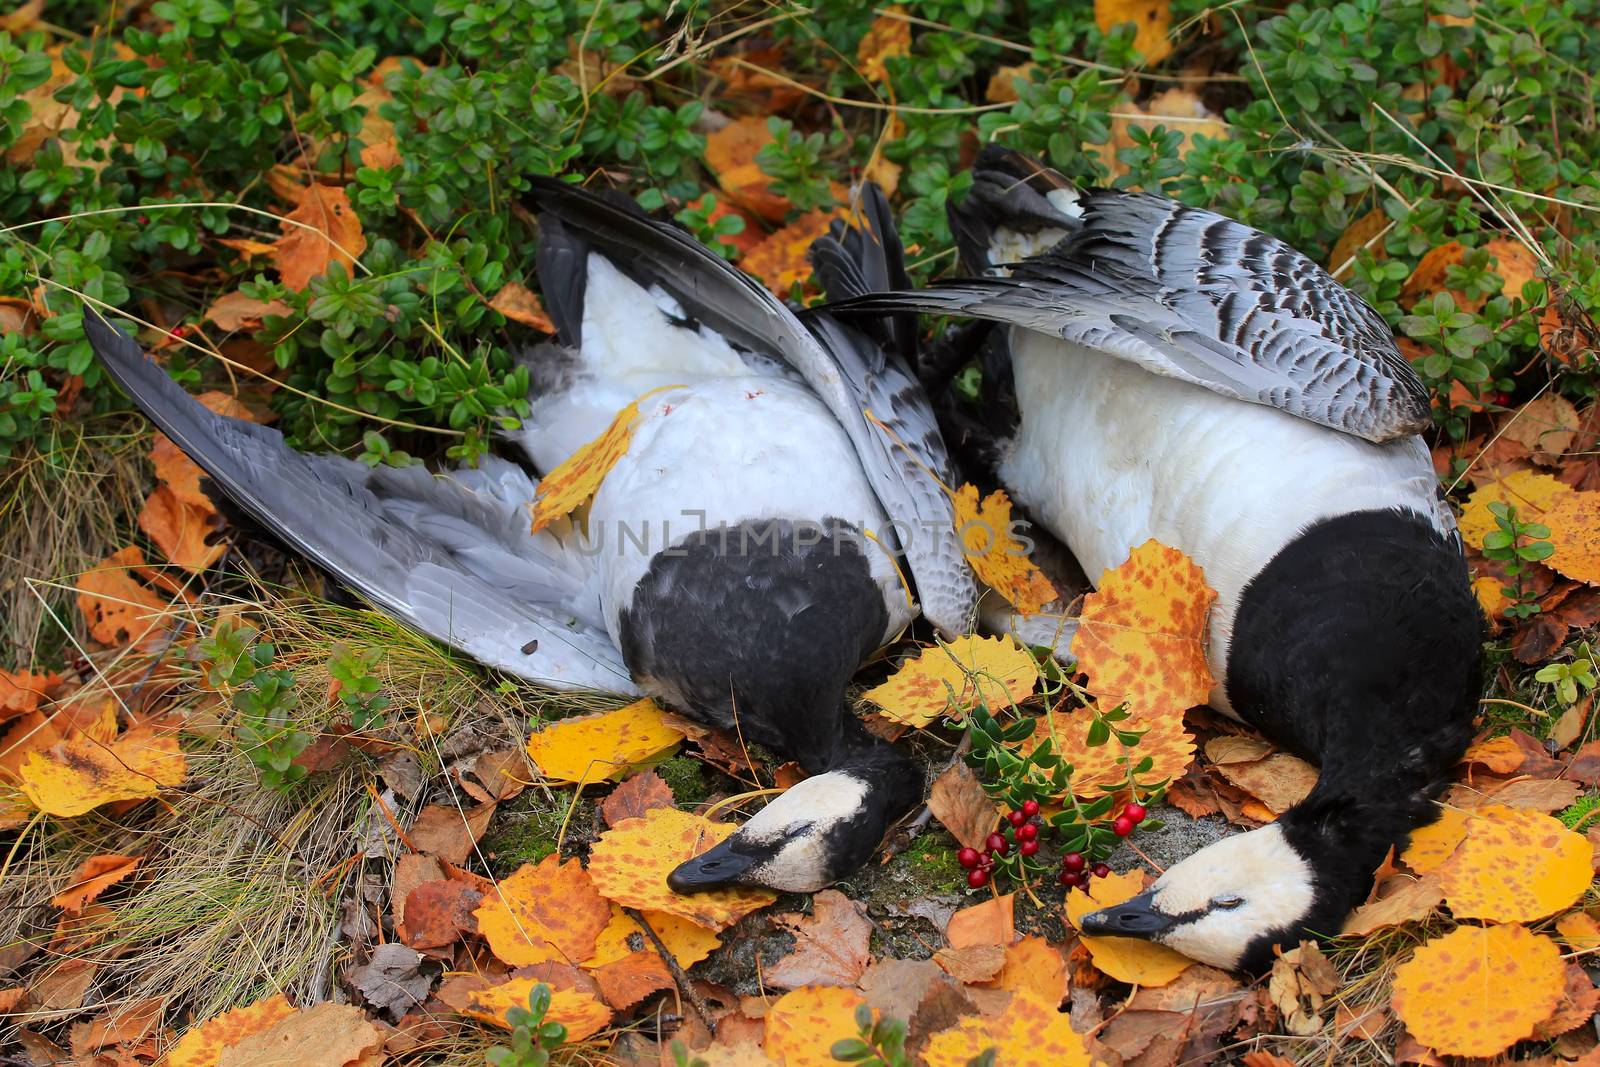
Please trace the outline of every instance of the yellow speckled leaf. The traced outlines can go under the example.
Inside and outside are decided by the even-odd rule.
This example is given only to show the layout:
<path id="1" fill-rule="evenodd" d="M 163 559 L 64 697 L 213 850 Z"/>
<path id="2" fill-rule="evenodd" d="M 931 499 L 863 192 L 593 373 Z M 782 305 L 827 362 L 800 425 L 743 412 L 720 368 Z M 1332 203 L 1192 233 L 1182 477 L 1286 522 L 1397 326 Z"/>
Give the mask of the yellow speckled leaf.
<path id="1" fill-rule="evenodd" d="M 1556 927 L 1562 938 L 1573 951 L 1580 952 L 1592 952 L 1600 947 L 1600 922 L 1593 916 L 1581 911 L 1574 911 L 1561 917 L 1556 923 Z"/>
<path id="2" fill-rule="evenodd" d="M 923 1062 L 929 1067 L 964 1067 L 973 1058 L 993 1047 L 996 1051 L 995 1063 L 1007 1067 L 1088 1067 L 1092 1062 L 1082 1037 L 1070 1027 L 1069 1015 L 1058 1011 L 1056 1005 L 1027 988 L 1016 991 L 1010 1002 L 998 1018 L 990 1019 L 970 1014 L 954 1027 L 933 1035 L 926 1046 Z"/>
<path id="3" fill-rule="evenodd" d="M 979 501 L 977 487 L 964 483 L 952 496 L 956 524 L 966 559 L 979 579 L 994 589 L 1022 613 L 1034 614 L 1059 597 L 1057 591 L 1027 555 L 1021 543 L 1012 536 L 1012 504 L 1003 490 L 997 490 Z"/>
<path id="4" fill-rule="evenodd" d="M 1427 873 L 1441 866 L 1453 853 L 1467 832 L 1467 820 L 1465 814 L 1455 809 L 1441 809 L 1439 819 L 1434 823 L 1418 828 L 1411 833 L 1409 844 L 1400 857 L 1403 862 L 1419 873 Z"/>
<path id="5" fill-rule="evenodd" d="M 710 849 L 734 831 L 737 827 L 673 809 L 655 807 L 641 818 L 629 819 L 603 834 L 591 850 L 589 873 L 598 891 L 615 903 L 645 911 L 657 911 L 675 915 L 710 929 L 720 929 L 777 899 L 777 894 L 769 890 L 743 887 L 683 895 L 675 894 L 666 884 L 667 875 L 680 864 Z"/>
<path id="6" fill-rule="evenodd" d="M 604 1029 L 610 1023 L 612 1012 L 604 1003 L 587 993 L 564 989 L 554 989 L 544 1021 L 563 1024 L 567 1029 L 567 1041 L 573 1042 L 581 1041 Z M 506 1016 L 511 1008 L 527 1008 L 529 996 L 540 980 L 534 977 L 515 978 L 469 995 L 463 1014 L 510 1029 Z"/>
<path id="7" fill-rule="evenodd" d="M 865 1001 L 857 992 L 839 987 L 815 986 L 798 989 L 786 994 L 775 1002 L 765 1016 L 764 1050 L 767 1056 L 786 1067 L 836 1067 L 838 1061 L 834 1060 L 829 1051 L 834 1042 L 856 1036 L 858 1031 L 854 1016 L 856 1008 Z"/>
<path id="8" fill-rule="evenodd" d="M 1454 916 L 1500 923 L 1534 921 L 1559 912 L 1580 899 L 1592 880 L 1592 847 L 1583 836 L 1567 829 L 1558 819 L 1541 813 L 1491 803 L 1466 813 L 1467 825 L 1465 839 L 1439 868 L 1440 887 Z"/>
<path id="9" fill-rule="evenodd" d="M 1478 1057 L 1493 1056 L 1533 1033 L 1534 1027 L 1554 1011 L 1562 997 L 1565 975 L 1559 950 L 1553 941 L 1517 925 L 1485 927 L 1464 926 L 1426 943 L 1395 973 L 1393 1009 L 1416 1039 L 1439 1054 Z"/>
<path id="10" fill-rule="evenodd" d="M 175 786 L 184 780 L 187 765 L 174 734 L 145 726 L 133 728 L 108 743 L 82 737 L 65 740 L 44 752 L 29 752 L 18 773 L 20 789 L 38 810 L 57 816 L 78 816 L 106 803 L 155 796 L 163 788 Z"/>
<path id="11" fill-rule="evenodd" d="M 1119 730 L 1144 730 L 1136 746 L 1125 748 L 1113 734 L 1103 745 L 1091 747 L 1087 742 L 1091 716 L 1087 711 L 1053 712 L 1041 718 L 1032 736 L 1023 743 L 1026 752 L 1031 752 L 1047 738 L 1052 739 L 1057 753 L 1073 766 L 1070 787 L 1080 797 L 1090 798 L 1102 795 L 1099 786 L 1125 781 L 1129 765 L 1135 766 L 1148 756 L 1152 761 L 1151 769 L 1135 776 L 1141 784 L 1152 786 L 1164 780 L 1175 780 L 1185 773 L 1196 752 L 1194 739 L 1184 728 L 1182 710 L 1169 710 L 1158 714 L 1135 712 L 1126 720 L 1117 724 Z"/>
<path id="12" fill-rule="evenodd" d="M 1206 585 L 1203 571 L 1182 553 L 1152 540 L 1134 549 L 1127 561 L 1103 574 L 1097 589 L 1085 599 L 1073 648 L 1080 669 L 1089 675 L 1089 688 L 1106 709 L 1125 701 L 1135 713 L 1180 712 L 1205 702 L 1214 683 L 1206 658 L 1206 640 L 1209 610 L 1217 594 Z"/>
<path id="13" fill-rule="evenodd" d="M 1515 505 L 1520 522 L 1542 522 L 1544 513 L 1558 500 L 1575 491 L 1550 475 L 1531 471 L 1517 471 L 1501 479 L 1478 488 L 1468 499 L 1461 516 L 1459 526 L 1463 540 L 1473 547 L 1481 547 L 1486 534 L 1498 528 L 1489 509 L 1491 503 L 1502 502 Z"/>
<path id="14" fill-rule="evenodd" d="M 474 913 L 480 930 L 497 958 L 514 967 L 554 961 L 576 963 L 593 956 L 598 936 L 608 923 L 611 910 L 578 860 L 563 861 L 553 853 L 537 864 L 527 864 L 498 883 L 498 893 L 488 893 Z"/>
<path id="15" fill-rule="evenodd" d="M 163 1061 L 163 1067 L 215 1067 L 223 1050 L 251 1035 L 264 1031 L 297 1011 L 280 993 L 247 1006 L 236 1008 L 190 1028 L 171 1049 Z"/>
<path id="16" fill-rule="evenodd" d="M 1546 562 L 1549 566 L 1568 578 L 1592 584 L 1600 583 L 1600 492 L 1571 492 L 1557 498 L 1539 519 L 1551 530 L 1549 538 L 1554 550 Z"/>
<path id="17" fill-rule="evenodd" d="M 623 778 L 630 770 L 668 754 L 683 738 L 684 734 L 666 720 L 664 711 L 647 698 L 613 711 L 561 720 L 530 736 L 526 750 L 546 779 L 584 785 Z"/>
<path id="18" fill-rule="evenodd" d="M 657 389 L 645 394 L 619 411 L 604 431 L 540 479 L 536 497 L 531 506 L 532 517 L 531 531 L 537 533 L 555 520 L 569 514 L 593 496 L 609 471 L 628 450 L 633 425 L 639 416 L 639 405 L 644 399 L 663 390 Z"/>
<path id="19" fill-rule="evenodd" d="M 995 637 L 962 636 L 944 645 L 922 649 L 916 657 L 907 660 L 894 675 L 882 684 L 862 694 L 862 698 L 880 706 L 885 717 L 899 723 L 919 728 L 950 712 L 949 695 L 955 693 L 958 708 L 966 708 L 980 695 L 991 709 L 1011 707 L 1032 693 L 1040 674 L 1032 654 L 1009 636 Z"/>
<path id="20" fill-rule="evenodd" d="M 1133 938 L 1080 936 L 1081 943 L 1087 948 L 1096 967 L 1117 980 L 1147 986 L 1162 986 L 1170 983 L 1194 963 L 1188 958 L 1165 946 Z M 1137 869 L 1095 879 L 1088 894 L 1076 889 L 1069 891 L 1065 902 L 1066 914 L 1074 928 L 1079 928 L 1082 917 L 1090 912 L 1125 902 L 1144 890 L 1143 873 Z"/>
<path id="21" fill-rule="evenodd" d="M 687 968 L 709 956 L 721 943 L 716 933 L 681 917 L 660 912 L 641 912 L 643 917 L 682 967 Z M 593 955 L 581 965 L 588 969 L 595 969 L 621 960 L 640 950 L 651 947 L 649 940 L 639 925 L 619 907 L 613 903 L 609 921 L 598 937 Z"/>

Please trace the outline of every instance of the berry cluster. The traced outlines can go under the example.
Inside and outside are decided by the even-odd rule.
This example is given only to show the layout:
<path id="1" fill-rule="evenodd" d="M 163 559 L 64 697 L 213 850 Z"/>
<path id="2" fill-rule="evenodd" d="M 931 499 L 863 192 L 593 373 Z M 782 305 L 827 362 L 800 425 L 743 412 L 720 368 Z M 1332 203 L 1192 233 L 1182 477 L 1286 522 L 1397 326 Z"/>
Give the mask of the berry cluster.
<path id="1" fill-rule="evenodd" d="M 976 890 L 989 884 L 997 859 L 1005 857 L 1010 851 L 1011 843 L 1003 833 L 995 832 L 988 836 L 981 851 L 970 847 L 961 849 L 957 856 L 959 865 L 968 872 L 967 879 L 968 885 Z M 1034 820 L 1038 815 L 1040 807 L 1037 801 L 1029 799 L 1021 807 L 1008 813 L 1006 817 L 1016 842 L 1018 854 L 1023 857 L 1032 857 L 1039 849 L 1039 826 Z"/>
<path id="2" fill-rule="evenodd" d="M 1069 888 L 1081 888 L 1087 891 L 1091 878 L 1097 877 L 1104 878 L 1111 873 L 1109 866 L 1103 862 L 1091 865 L 1081 852 L 1073 851 L 1063 855 L 1058 881 Z M 1147 810 L 1143 805 L 1134 802 L 1126 804 L 1112 824 L 1113 832 L 1119 837 L 1126 837 L 1133 833 L 1138 824 L 1146 818 Z"/>

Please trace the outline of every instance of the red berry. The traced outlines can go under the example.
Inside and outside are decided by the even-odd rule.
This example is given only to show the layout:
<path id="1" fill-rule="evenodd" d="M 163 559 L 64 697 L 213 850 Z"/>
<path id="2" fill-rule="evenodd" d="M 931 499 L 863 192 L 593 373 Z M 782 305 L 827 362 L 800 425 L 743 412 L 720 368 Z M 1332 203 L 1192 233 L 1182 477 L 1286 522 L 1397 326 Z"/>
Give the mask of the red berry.
<path id="1" fill-rule="evenodd" d="M 1027 817 L 1019 810 L 1009 812 L 1006 817 L 1010 824 L 1015 827 L 1021 826 L 1026 821 Z"/>
<path id="2" fill-rule="evenodd" d="M 1019 846 L 1019 852 L 1023 857 L 1033 856 L 1038 852 L 1039 844 L 1036 840 L 1024 840 Z"/>
<path id="3" fill-rule="evenodd" d="M 1114 833 L 1120 837 L 1125 837 L 1130 835 L 1133 831 L 1136 825 L 1134 821 L 1125 815 L 1120 815 L 1114 820 L 1112 828 Z"/>
<path id="4" fill-rule="evenodd" d="M 1095 877 L 1101 878 L 1105 878 L 1110 876 L 1112 872 L 1107 863 L 1098 863 L 1093 867 L 1092 872 Z"/>
<path id="5" fill-rule="evenodd" d="M 967 883 L 971 888 L 978 889 L 982 888 L 989 883 L 989 875 L 985 870 L 979 869 L 970 871 L 967 876 Z"/>
<path id="6" fill-rule="evenodd" d="M 187 330 L 186 326 L 180 324 L 172 327 L 171 334 L 175 337 L 182 337 L 186 334 Z"/>
<path id="7" fill-rule="evenodd" d="M 1018 827 L 1016 830 L 1016 836 L 1019 841 L 1024 842 L 1033 841 L 1038 835 L 1038 827 L 1034 824 L 1029 823 Z"/>
<path id="8" fill-rule="evenodd" d="M 1039 803 L 1035 800 L 1029 799 L 1024 802 L 1021 809 L 1026 818 L 1031 818 L 1039 814 L 1040 808 Z"/>
<path id="9" fill-rule="evenodd" d="M 977 868 L 980 862 L 980 856 L 977 850 L 970 848 L 962 848 L 958 853 L 957 857 L 958 863 L 961 867 L 969 871 Z"/>
<path id="10" fill-rule="evenodd" d="M 1059 877 L 1059 882 L 1064 885 L 1071 887 L 1080 886 L 1085 882 L 1082 874 L 1070 871 L 1063 871 Z"/>
<path id="11" fill-rule="evenodd" d="M 985 843 L 989 851 L 995 855 L 1004 856 L 1009 849 L 1009 845 L 1006 839 L 997 832 L 989 835 Z"/>
<path id="12" fill-rule="evenodd" d="M 1086 864 L 1084 856 L 1078 852 L 1069 852 L 1062 856 L 1062 866 L 1068 872 L 1078 872 L 1083 870 Z"/>
<path id="13" fill-rule="evenodd" d="M 148 225 L 149 221 L 149 216 L 142 214 L 138 216 L 138 221 L 140 225 Z"/>
<path id="14" fill-rule="evenodd" d="M 1141 822 L 1147 817 L 1147 809 L 1142 805 L 1138 803 L 1127 803 L 1124 808 L 1122 814 L 1131 820 L 1136 824 Z"/>

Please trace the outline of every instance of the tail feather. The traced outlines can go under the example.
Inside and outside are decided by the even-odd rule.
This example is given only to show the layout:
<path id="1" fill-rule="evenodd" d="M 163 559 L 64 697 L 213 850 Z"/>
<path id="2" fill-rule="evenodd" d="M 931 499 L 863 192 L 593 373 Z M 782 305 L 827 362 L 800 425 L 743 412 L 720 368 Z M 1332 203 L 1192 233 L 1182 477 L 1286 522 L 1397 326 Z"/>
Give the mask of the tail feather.
<path id="1" fill-rule="evenodd" d="M 828 300 L 841 300 L 877 292 L 910 289 L 912 284 L 904 265 L 903 251 L 887 199 L 875 183 L 866 183 L 860 194 L 860 225 L 853 226 L 838 218 L 832 223 L 828 234 L 814 241 L 808 253 Z M 899 356 L 909 367 L 917 364 L 917 322 L 914 314 L 900 313 L 859 321 L 854 325 L 866 331 L 882 348 Z"/>

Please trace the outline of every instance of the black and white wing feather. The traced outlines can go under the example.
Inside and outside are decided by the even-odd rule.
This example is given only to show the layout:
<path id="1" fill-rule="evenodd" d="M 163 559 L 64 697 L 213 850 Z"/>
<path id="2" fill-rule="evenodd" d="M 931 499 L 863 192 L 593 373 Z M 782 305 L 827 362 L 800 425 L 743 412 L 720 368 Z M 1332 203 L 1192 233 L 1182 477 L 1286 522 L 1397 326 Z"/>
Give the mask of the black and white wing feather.
<path id="1" fill-rule="evenodd" d="M 1151 372 L 1200 385 L 1223 395 L 1268 406 L 1376 443 L 1417 433 L 1431 425 L 1428 391 L 1397 347 L 1384 319 L 1311 260 L 1275 238 L 1217 214 L 1151 195 L 1106 190 L 1077 192 L 1071 212 L 1051 219 L 1065 234 L 1051 249 L 1011 266 L 1010 276 L 955 280 L 921 291 L 869 296 L 840 305 L 851 310 L 914 310 L 989 319 L 1051 334 L 1135 363 Z M 1038 229 L 1040 218 L 1015 219 L 1017 230 Z"/>
<path id="2" fill-rule="evenodd" d="M 637 693 L 618 650 L 587 608 L 581 560 L 562 552 L 559 542 L 529 535 L 523 505 L 532 495 L 534 483 L 509 463 L 437 479 L 422 468 L 373 470 L 343 457 L 303 455 L 289 448 L 276 430 L 212 413 L 186 393 L 131 340 L 86 308 L 85 332 L 106 370 L 158 426 L 244 511 L 302 554 L 379 607 L 426 634 L 505 672 L 555 688 Z"/>
<path id="3" fill-rule="evenodd" d="M 889 517 L 912 532 L 901 542 L 919 591 L 922 613 L 948 635 L 966 632 L 976 600 L 976 587 L 955 535 L 953 511 L 930 472 L 945 470 L 949 462 L 940 437 L 915 433 L 904 441 L 912 456 L 896 449 L 867 418 L 867 412 L 889 425 L 898 386 L 876 382 L 874 370 L 883 360 L 868 358 L 855 341 L 842 349 L 832 347 L 843 334 L 810 329 L 754 279 L 732 267 L 681 230 L 651 220 L 623 206 L 554 179 L 534 177 L 532 197 L 540 211 L 555 215 L 562 225 L 644 283 L 660 285 L 697 320 L 744 349 L 780 356 L 795 369 L 845 428 L 873 488 Z"/>

